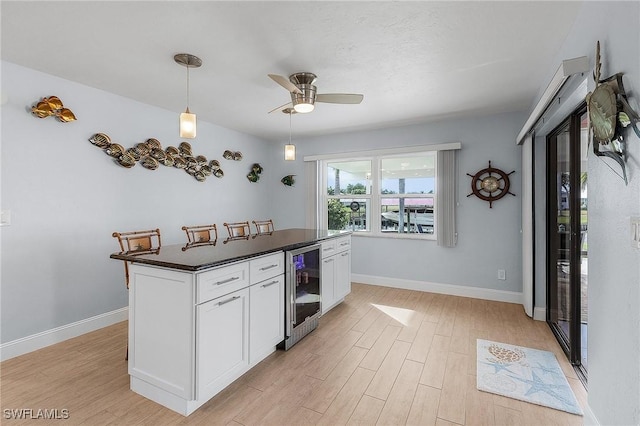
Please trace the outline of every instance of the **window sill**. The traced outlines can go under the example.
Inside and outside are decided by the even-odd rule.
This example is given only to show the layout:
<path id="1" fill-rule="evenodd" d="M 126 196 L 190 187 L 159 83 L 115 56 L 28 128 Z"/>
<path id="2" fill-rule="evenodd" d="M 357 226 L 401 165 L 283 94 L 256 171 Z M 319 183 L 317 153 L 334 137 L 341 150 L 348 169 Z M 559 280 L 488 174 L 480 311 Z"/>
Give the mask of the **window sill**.
<path id="1" fill-rule="evenodd" d="M 378 233 L 358 231 L 354 231 L 351 235 L 357 237 L 391 239 L 421 240 L 426 241 L 436 241 L 437 239 L 436 235 L 426 234 L 419 234 L 415 233 L 409 234 L 387 233 Z"/>

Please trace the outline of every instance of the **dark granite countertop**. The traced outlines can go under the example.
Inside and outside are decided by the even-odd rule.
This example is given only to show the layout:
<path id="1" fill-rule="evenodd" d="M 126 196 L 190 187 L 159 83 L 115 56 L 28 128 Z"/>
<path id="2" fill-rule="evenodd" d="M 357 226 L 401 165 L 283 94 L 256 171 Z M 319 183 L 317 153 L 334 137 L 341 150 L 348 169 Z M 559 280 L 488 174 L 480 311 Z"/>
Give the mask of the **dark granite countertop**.
<path id="1" fill-rule="evenodd" d="M 162 246 L 156 253 L 138 253 L 132 252 L 111 254 L 110 258 L 174 269 L 189 271 L 199 271 L 250 258 L 282 250 L 291 250 L 316 243 L 323 240 L 351 234 L 351 231 L 328 231 L 312 229 L 285 229 L 275 231 L 271 234 L 252 236 L 247 239 L 240 239 L 228 241 L 219 238 L 215 245 L 204 245 L 187 247 L 183 244 L 170 245 Z"/>

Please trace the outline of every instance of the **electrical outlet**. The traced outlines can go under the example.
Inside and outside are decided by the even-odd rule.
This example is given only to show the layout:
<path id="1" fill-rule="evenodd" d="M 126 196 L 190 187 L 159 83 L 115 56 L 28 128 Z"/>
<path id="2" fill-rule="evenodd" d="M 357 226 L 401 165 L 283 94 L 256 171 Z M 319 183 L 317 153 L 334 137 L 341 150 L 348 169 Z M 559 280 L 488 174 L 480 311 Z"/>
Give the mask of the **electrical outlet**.
<path id="1" fill-rule="evenodd" d="M 498 272 L 498 279 L 501 280 L 506 280 L 506 271 L 502 269 L 499 269 Z"/>
<path id="2" fill-rule="evenodd" d="M 9 210 L 2 210 L 0 214 L 0 226 L 9 226 L 11 223 L 11 211 Z"/>
<path id="3" fill-rule="evenodd" d="M 632 247 L 636 248 L 640 248 L 640 217 L 631 217 L 631 243 Z"/>

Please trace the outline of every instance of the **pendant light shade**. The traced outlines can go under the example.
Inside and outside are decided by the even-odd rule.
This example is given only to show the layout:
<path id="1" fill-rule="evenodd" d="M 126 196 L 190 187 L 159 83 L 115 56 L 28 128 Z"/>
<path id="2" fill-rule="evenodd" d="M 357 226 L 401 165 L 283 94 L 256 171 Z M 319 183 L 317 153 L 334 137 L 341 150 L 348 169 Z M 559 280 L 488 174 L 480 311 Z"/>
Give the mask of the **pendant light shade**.
<path id="1" fill-rule="evenodd" d="M 296 154 L 295 145 L 291 144 L 286 144 L 284 150 L 284 159 L 287 161 L 295 161 L 296 158 Z"/>
<path id="2" fill-rule="evenodd" d="M 284 157 L 285 161 L 295 161 L 295 157 L 296 153 L 295 145 L 292 144 L 292 131 L 291 118 L 293 113 L 295 113 L 295 109 L 290 108 L 286 108 L 283 112 L 289 114 L 290 124 L 289 129 L 290 127 L 289 143 L 285 145 L 284 152 Z"/>
<path id="3" fill-rule="evenodd" d="M 187 107 L 185 112 L 180 114 L 179 124 L 180 126 L 180 138 L 196 138 L 196 115 L 191 113 Z"/>
<path id="4" fill-rule="evenodd" d="M 202 64 L 201 58 L 190 54 L 182 53 L 174 56 L 174 61 L 179 64 L 187 68 L 187 107 L 185 112 L 180 114 L 179 124 L 180 128 L 180 138 L 196 138 L 196 114 L 191 113 L 189 109 L 189 68 L 199 68 Z"/>

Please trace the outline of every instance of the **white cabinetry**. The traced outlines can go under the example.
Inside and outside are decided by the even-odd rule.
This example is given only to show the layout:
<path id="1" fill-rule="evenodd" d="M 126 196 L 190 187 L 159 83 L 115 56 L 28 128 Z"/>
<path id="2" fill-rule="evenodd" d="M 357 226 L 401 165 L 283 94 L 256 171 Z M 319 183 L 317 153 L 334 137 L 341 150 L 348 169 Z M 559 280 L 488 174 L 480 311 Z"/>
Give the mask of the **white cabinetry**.
<path id="1" fill-rule="evenodd" d="M 135 263 L 130 266 L 129 319 L 129 369 L 131 390 L 184 415 L 190 414 L 272 352 L 284 338 L 284 252 L 278 252 L 201 272 L 179 271 Z"/>
<path id="2" fill-rule="evenodd" d="M 196 347 L 196 378 L 197 388 L 196 399 L 208 399 L 223 389 L 237 377 L 246 371 L 249 365 L 248 349 L 249 345 L 249 290 L 245 288 L 199 305 L 196 309 L 196 328 L 197 332 Z"/>
<path id="3" fill-rule="evenodd" d="M 335 255 L 336 261 L 336 267 L 334 288 L 336 300 L 341 300 L 351 292 L 351 254 L 350 250 L 346 250 Z"/>
<path id="4" fill-rule="evenodd" d="M 329 240 L 322 242 L 322 259 L 321 272 L 322 276 L 321 287 L 321 306 L 322 314 L 324 314 L 343 300 L 345 296 L 349 294 L 351 290 L 351 269 L 350 252 L 351 236 L 338 238 Z"/>
<path id="5" fill-rule="evenodd" d="M 250 296 L 250 345 L 249 361 L 253 365 L 261 361 L 273 351 L 275 346 L 284 340 L 284 290 L 285 286 L 284 269 L 284 256 L 282 252 L 250 261 L 250 275 L 251 279 Z"/>
<path id="6" fill-rule="evenodd" d="M 250 352 L 249 359 L 251 364 L 254 365 L 262 360 L 271 353 L 276 345 L 284 340 L 284 274 L 280 275 L 251 286 L 250 289 Z"/>

